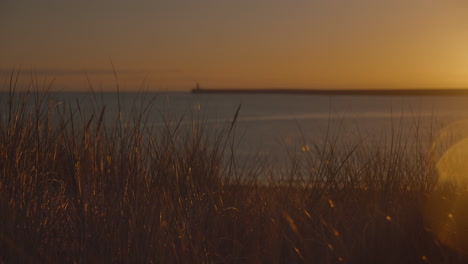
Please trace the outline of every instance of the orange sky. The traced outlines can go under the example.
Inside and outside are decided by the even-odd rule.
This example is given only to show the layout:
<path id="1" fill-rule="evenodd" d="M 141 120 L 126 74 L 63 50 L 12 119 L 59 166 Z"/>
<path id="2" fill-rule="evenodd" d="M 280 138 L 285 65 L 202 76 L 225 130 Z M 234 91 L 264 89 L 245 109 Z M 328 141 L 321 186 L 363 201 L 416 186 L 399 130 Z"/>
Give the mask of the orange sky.
<path id="1" fill-rule="evenodd" d="M 453 88 L 468 88 L 468 2 L 460 0 L 278 0 L 208 0 L 186 1 L 179 0 L 157 1 L 65 1 L 61 0 L 25 1 L 2 0 L 0 4 L 0 30 L 2 37 L 0 44 L 0 78 L 5 79 L 11 67 L 21 67 L 26 71 L 35 71 L 40 78 L 56 79 L 55 88 L 67 90 L 87 89 L 85 71 L 93 84 L 108 89 L 114 84 L 110 59 L 115 66 L 122 90 L 138 89 L 145 79 L 144 87 L 154 90 L 188 90 L 198 82 L 204 87 L 217 88 Z"/>

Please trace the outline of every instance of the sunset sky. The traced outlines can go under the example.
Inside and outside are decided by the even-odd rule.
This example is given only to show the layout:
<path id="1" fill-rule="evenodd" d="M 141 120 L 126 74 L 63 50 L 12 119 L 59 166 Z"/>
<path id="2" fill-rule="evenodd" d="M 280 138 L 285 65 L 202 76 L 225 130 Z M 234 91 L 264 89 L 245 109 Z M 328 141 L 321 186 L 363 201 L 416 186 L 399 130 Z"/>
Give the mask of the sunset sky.
<path id="1" fill-rule="evenodd" d="M 205 88 L 328 88 L 332 89 L 355 88 L 468 88 L 468 1 L 462 0 L 241 0 L 211 0 L 101 1 L 1 0 L 0 5 L 0 81 L 4 82 L 13 67 L 21 67 L 25 73 L 35 72 L 40 79 L 55 80 L 56 88 L 67 90 L 87 89 L 85 72 L 94 85 L 107 89 L 114 84 L 111 61 L 115 67 L 121 87 L 126 90 L 138 89 L 145 79 L 144 87 L 153 90 L 190 90 L 198 82 Z"/>

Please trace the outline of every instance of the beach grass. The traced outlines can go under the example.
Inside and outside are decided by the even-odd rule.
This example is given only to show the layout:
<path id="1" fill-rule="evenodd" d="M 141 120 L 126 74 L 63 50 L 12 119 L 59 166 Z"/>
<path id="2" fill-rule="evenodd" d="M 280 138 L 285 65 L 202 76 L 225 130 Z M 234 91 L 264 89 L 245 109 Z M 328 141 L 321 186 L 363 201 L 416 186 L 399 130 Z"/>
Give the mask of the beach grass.
<path id="1" fill-rule="evenodd" d="M 436 161 L 440 155 L 421 138 L 405 138 L 396 132 L 388 139 L 389 147 L 382 149 L 359 142 L 345 149 L 338 148 L 339 135 L 326 137 L 323 144 L 310 144 L 302 148 L 302 152 L 290 152 L 288 163 L 278 178 L 274 168 L 259 159 L 244 166 L 236 162 L 234 137 L 237 112 L 233 110 L 233 121 L 220 130 L 212 132 L 197 118 L 189 128 L 180 125 L 181 119 L 166 119 L 162 128 L 148 126 L 148 109 L 154 105 L 136 105 L 126 114 L 130 121 L 123 120 L 121 111 L 109 112 L 104 105 L 95 105 L 94 111 L 83 111 L 78 103 L 57 102 L 48 91 L 18 92 L 11 81 L 0 123 L 0 258 L 1 262 L 114 263 L 466 263 L 468 250 L 466 222 L 468 204 L 466 184 L 450 182 L 440 184 Z"/>

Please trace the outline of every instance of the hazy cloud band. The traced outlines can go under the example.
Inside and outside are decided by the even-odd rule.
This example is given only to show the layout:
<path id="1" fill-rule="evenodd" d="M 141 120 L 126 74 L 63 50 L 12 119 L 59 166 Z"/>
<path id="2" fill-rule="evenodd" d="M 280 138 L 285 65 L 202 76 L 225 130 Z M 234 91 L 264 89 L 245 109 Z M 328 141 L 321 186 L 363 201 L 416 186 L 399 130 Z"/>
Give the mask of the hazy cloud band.
<path id="1" fill-rule="evenodd" d="M 112 75 L 115 73 L 111 68 L 110 70 L 104 69 L 0 69 L 0 75 L 11 75 L 12 73 L 17 74 L 17 73 L 24 74 L 44 75 L 51 76 L 65 76 L 88 75 Z M 116 74 L 145 74 L 149 71 L 139 70 L 116 70 Z"/>

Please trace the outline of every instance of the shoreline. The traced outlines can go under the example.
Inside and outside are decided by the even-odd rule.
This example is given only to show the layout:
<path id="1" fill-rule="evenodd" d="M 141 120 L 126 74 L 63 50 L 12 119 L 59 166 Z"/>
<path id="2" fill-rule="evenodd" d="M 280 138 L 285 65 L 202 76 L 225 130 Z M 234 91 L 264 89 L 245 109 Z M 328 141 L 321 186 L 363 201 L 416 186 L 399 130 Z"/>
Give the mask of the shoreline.
<path id="1" fill-rule="evenodd" d="M 312 89 L 208 89 L 196 88 L 191 90 L 191 93 L 198 94 L 293 94 L 316 95 L 349 95 L 372 96 L 468 96 L 468 89 L 394 89 L 372 90 L 359 89 L 347 90 L 342 89 L 338 90 Z"/>

